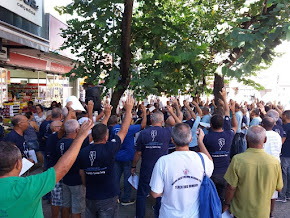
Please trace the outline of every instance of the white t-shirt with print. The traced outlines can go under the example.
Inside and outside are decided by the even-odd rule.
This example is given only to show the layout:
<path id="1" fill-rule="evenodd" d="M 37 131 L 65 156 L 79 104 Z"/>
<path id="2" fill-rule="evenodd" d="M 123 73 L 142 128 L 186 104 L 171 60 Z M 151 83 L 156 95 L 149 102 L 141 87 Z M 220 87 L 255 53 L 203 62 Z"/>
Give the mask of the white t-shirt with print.
<path id="1" fill-rule="evenodd" d="M 192 151 L 176 151 L 170 154 L 160 157 L 156 163 L 153 171 L 150 183 L 151 190 L 156 193 L 163 193 L 160 212 L 160 217 L 177 217 L 198 218 L 199 214 L 199 192 L 201 183 L 203 179 L 203 175 L 204 171 L 201 159 L 197 153 Z M 214 168 L 213 163 L 205 154 L 201 153 L 203 156 L 205 162 L 206 174 L 210 177 L 212 174 Z"/>
<path id="2" fill-rule="evenodd" d="M 280 157 L 282 145 L 282 140 L 280 135 L 276 132 L 272 130 L 270 131 L 266 131 L 266 134 L 267 140 L 263 147 L 264 147 L 265 152 L 275 157 L 280 161 Z"/>

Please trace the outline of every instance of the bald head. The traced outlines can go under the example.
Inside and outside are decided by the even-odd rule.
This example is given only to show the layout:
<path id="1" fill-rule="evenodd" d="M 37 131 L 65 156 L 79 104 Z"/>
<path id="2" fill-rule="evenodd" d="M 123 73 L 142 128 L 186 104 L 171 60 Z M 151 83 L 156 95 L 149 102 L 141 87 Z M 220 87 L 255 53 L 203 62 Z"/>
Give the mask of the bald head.
<path id="1" fill-rule="evenodd" d="M 248 129 L 246 138 L 247 140 L 248 146 L 251 148 L 257 148 L 262 149 L 263 147 L 263 145 L 266 141 L 266 130 L 261 126 L 256 125 L 258 126 L 253 126 Z"/>
<path id="2" fill-rule="evenodd" d="M 61 121 L 57 120 L 58 121 L 53 121 L 50 126 L 51 131 L 54 132 L 58 132 L 60 129 L 63 123 Z"/>
<path id="3" fill-rule="evenodd" d="M 12 124 L 15 130 L 16 127 L 18 130 L 25 131 L 27 128 L 28 130 L 29 125 L 29 121 L 28 121 L 27 117 L 26 117 L 22 115 L 17 115 L 13 117 L 11 121 Z"/>
<path id="4" fill-rule="evenodd" d="M 4 176 L 13 171 L 18 160 L 21 163 L 22 156 L 20 151 L 16 145 L 12 143 L 8 142 L 0 142 L 0 176 Z M 21 168 L 19 165 L 20 170 L 18 170 L 19 172 L 17 176 L 19 175 Z"/>

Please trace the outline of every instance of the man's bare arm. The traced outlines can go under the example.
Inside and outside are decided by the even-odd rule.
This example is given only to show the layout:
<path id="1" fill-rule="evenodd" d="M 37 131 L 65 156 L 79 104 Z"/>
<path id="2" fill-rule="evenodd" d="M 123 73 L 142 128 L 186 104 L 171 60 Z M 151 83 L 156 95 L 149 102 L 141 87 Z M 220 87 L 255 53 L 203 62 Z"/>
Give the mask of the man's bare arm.
<path id="1" fill-rule="evenodd" d="M 196 116 L 192 109 L 189 105 L 189 103 L 187 100 L 184 105 L 191 115 L 191 119 L 192 118 L 196 119 Z"/>
<path id="2" fill-rule="evenodd" d="M 200 151 L 201 152 L 208 156 L 208 157 L 212 162 L 213 160 L 211 156 L 205 146 L 203 142 L 204 137 L 204 133 L 202 129 L 198 129 L 198 144 Z"/>
<path id="3" fill-rule="evenodd" d="M 83 123 L 76 137 L 70 147 L 58 161 L 55 165 L 54 167 L 56 176 L 56 183 L 60 181 L 67 173 L 70 169 L 74 163 L 78 155 L 83 142 L 88 135 L 89 131 L 93 126 L 93 122 L 90 120 L 86 121 L 88 122 Z"/>
<path id="4" fill-rule="evenodd" d="M 93 113 L 94 103 L 91 99 L 89 102 L 88 100 L 87 110 L 89 119 L 93 121 Z"/>
<path id="5" fill-rule="evenodd" d="M 157 198 L 162 196 L 164 194 L 162 193 L 156 193 L 152 191 L 151 190 L 151 195 L 153 198 Z"/>
<path id="6" fill-rule="evenodd" d="M 238 124 L 237 119 L 235 113 L 235 101 L 231 101 L 230 104 L 230 109 L 232 113 L 232 118 L 231 120 L 232 128 L 236 134 L 238 128 Z"/>
<path id="7" fill-rule="evenodd" d="M 133 176 L 136 172 L 136 168 L 137 164 L 139 161 L 141 157 L 142 153 L 141 151 L 136 151 L 134 156 L 132 164 L 131 173 Z"/>
<path id="8" fill-rule="evenodd" d="M 132 114 L 131 112 L 134 105 L 134 101 L 133 97 L 129 96 L 128 96 L 124 106 L 125 110 L 125 117 L 122 123 L 120 131 L 116 134 L 120 137 L 121 140 L 121 142 L 122 144 L 125 137 L 126 136 L 132 120 Z"/>
<path id="9" fill-rule="evenodd" d="M 194 104 L 197 110 L 198 116 L 202 117 L 202 111 L 197 103 L 198 102 L 193 101 L 192 103 Z"/>
<path id="10" fill-rule="evenodd" d="M 222 212 L 227 211 L 229 208 L 230 203 L 232 199 L 233 198 L 236 191 L 236 188 L 228 184 L 226 189 L 226 193 L 225 200 L 222 210 Z"/>
<path id="11" fill-rule="evenodd" d="M 105 115 L 101 123 L 105 125 L 107 125 L 107 123 L 111 115 L 112 106 L 108 104 L 105 104 L 104 107 L 104 113 Z"/>
<path id="12" fill-rule="evenodd" d="M 146 126 L 147 122 L 146 107 L 142 104 L 141 106 L 143 117 L 141 124 L 141 129 L 144 129 Z"/>
<path id="13" fill-rule="evenodd" d="M 171 106 L 167 106 L 167 109 L 170 114 L 171 114 L 174 119 L 176 123 L 177 125 L 177 123 L 181 123 L 183 121 L 181 120 L 180 120 L 174 112 L 172 107 Z"/>

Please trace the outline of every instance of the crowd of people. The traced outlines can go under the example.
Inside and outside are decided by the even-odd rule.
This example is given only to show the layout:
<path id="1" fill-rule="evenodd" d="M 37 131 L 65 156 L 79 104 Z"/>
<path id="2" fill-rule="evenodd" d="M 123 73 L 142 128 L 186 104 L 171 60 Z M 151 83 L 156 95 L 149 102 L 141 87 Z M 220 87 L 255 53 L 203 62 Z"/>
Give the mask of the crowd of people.
<path id="1" fill-rule="evenodd" d="M 130 96 L 122 103 L 123 107 L 116 116 L 111 114 L 112 108 L 108 103 L 104 103 L 102 111 L 95 115 L 93 101 L 88 101 L 85 111 L 75 111 L 71 101 L 63 108 L 57 103 L 52 105 L 46 112 L 40 104 L 34 107 L 32 102 L 23 114 L 12 118 L 13 130 L 5 136 L 0 145 L 0 191 L 0 217 L 43 217 L 41 199 L 50 199 L 52 217 L 81 217 L 85 212 L 85 217 L 117 217 L 120 204 L 124 206 L 136 203 L 136 217 L 141 218 L 146 217 L 146 202 L 149 195 L 156 199 L 154 210 L 155 217 L 199 217 L 199 190 L 205 173 L 214 182 L 222 207 L 220 213 L 228 211 L 235 217 L 249 217 L 264 218 L 273 216 L 275 201 L 286 202 L 290 199 L 289 184 L 287 184 L 288 169 L 290 165 L 290 110 L 284 110 L 281 106 L 261 101 L 241 104 L 227 97 L 225 89 L 220 92 L 222 98 L 215 102 L 204 102 L 197 98 L 190 102 L 185 99 L 182 103 L 174 97 L 164 105 L 157 99 L 145 106 L 144 102 L 137 102 Z M 22 157 L 34 162 L 30 155 L 31 149 L 35 151 L 39 167 L 43 168 L 43 174 L 19 176 L 22 166 Z M 136 196 L 133 196 L 132 187 L 128 181 L 129 177 L 139 175 L 139 182 Z M 198 151 L 202 155 L 205 165 L 205 169 L 200 158 Z M 119 183 L 124 183 L 121 191 Z"/>

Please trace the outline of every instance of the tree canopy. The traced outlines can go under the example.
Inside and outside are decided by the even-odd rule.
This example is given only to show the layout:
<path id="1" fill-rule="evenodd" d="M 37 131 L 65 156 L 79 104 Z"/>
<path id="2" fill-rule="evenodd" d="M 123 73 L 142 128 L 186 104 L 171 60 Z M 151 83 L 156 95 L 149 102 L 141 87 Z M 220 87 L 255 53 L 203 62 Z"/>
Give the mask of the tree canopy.
<path id="1" fill-rule="evenodd" d="M 115 100 L 128 88 L 133 89 L 135 94 L 141 98 L 149 94 L 157 94 L 164 93 L 170 95 L 187 92 L 193 94 L 206 91 L 206 78 L 215 74 L 218 67 L 222 67 L 222 74 L 230 78 L 236 78 L 240 81 L 258 88 L 262 88 L 254 81 L 247 78 L 262 68 L 269 66 L 276 54 L 273 49 L 289 36 L 290 29 L 289 16 L 289 9 L 290 0 L 147 0 L 75 0 L 71 5 L 58 8 L 59 12 L 77 15 L 79 17 L 68 21 L 68 28 L 63 31 L 62 36 L 67 40 L 62 48 L 69 48 L 78 56 L 78 63 L 71 72 L 80 77 L 87 76 L 89 80 L 97 83 L 102 75 L 105 81 L 104 86 L 114 89 L 114 93 L 119 92 Z M 111 62 L 105 61 L 108 57 L 113 57 Z"/>

